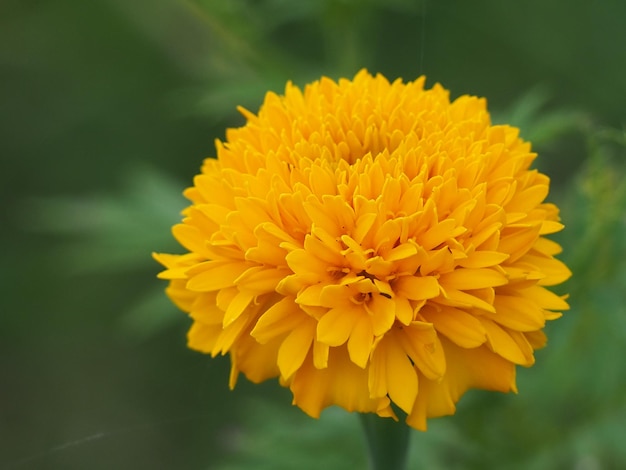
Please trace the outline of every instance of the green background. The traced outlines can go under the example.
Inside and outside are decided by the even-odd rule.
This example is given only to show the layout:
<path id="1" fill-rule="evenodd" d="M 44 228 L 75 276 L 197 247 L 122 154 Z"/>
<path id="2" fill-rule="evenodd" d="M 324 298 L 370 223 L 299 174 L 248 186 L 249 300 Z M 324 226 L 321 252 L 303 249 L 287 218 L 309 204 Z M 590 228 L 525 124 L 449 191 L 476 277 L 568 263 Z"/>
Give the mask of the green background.
<path id="1" fill-rule="evenodd" d="M 625 110 L 626 106 L 626 2 L 617 0 L 548 2 L 355 0 L 136 0 L 3 0 L 0 4 L 0 231 L 2 252 L 0 282 L 0 469 L 267 469 L 364 468 L 365 451 L 356 416 L 331 408 L 316 422 L 290 406 L 290 394 L 271 382 L 256 386 L 242 379 L 234 392 L 227 391 L 228 358 L 212 359 L 186 349 L 185 334 L 190 322 L 166 300 L 151 251 L 179 251 L 169 232 L 185 203 L 181 194 L 227 127 L 243 124 L 235 106 L 256 110 L 267 90 L 281 91 L 287 79 L 301 85 L 320 76 L 351 77 L 360 67 L 409 80 L 426 73 L 429 86 L 439 81 L 456 96 L 467 93 L 488 97 L 494 121 L 518 125 L 540 154 L 538 166 L 553 179 L 552 200 L 561 206 L 566 230 L 556 237 L 565 248 L 562 257 L 574 271 L 574 278 L 557 291 L 571 293 L 572 310 L 548 327 L 549 347 L 537 353 L 537 366 L 519 371 L 519 396 L 472 391 L 464 397 L 455 416 L 431 421 L 428 433 L 413 432 L 412 463 L 428 469 L 626 469 L 626 170 Z"/>

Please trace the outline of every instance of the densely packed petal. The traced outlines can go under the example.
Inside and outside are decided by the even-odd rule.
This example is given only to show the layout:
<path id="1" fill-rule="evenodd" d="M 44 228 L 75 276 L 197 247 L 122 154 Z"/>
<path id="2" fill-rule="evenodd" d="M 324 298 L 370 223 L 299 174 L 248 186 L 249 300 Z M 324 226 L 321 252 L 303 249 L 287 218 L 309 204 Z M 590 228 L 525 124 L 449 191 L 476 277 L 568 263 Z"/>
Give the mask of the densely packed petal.
<path id="1" fill-rule="evenodd" d="M 187 339 L 191 348 L 213 355 L 229 353 L 232 365 L 230 383 L 233 388 L 240 372 L 255 383 L 274 377 L 293 392 L 293 402 L 311 416 L 318 416 L 324 407 L 336 404 L 348 410 L 395 417 L 392 405 L 408 414 L 407 424 L 425 430 L 427 418 L 455 413 L 455 402 L 470 388 L 515 392 L 515 367 L 533 365 L 534 350 L 545 345 L 544 324 L 569 307 L 564 299 L 546 288 L 566 281 L 571 271 L 555 258 L 561 247 L 545 236 L 561 230 L 556 206 L 545 202 L 550 179 L 530 167 L 536 155 L 513 127 L 491 124 L 485 100 L 465 95 L 450 102 L 449 93 L 439 85 L 424 90 L 424 76 L 408 84 L 361 71 L 351 80 L 320 79 L 303 89 L 287 83 L 284 95 L 268 93 L 258 115 L 241 108 L 246 124 L 227 131 L 225 142 L 216 142 L 217 158 L 208 158 L 185 195 L 192 201 L 172 233 L 188 253 L 181 255 L 155 254 L 156 259 L 167 268 L 159 276 L 170 281 L 166 294 L 194 320 Z"/>

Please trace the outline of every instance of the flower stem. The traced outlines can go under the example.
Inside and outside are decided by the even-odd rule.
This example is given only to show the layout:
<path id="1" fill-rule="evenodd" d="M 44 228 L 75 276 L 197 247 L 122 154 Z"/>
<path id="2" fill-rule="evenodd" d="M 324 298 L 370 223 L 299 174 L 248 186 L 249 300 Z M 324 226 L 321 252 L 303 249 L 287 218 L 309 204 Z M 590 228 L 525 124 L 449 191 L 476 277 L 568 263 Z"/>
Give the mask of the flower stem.
<path id="1" fill-rule="evenodd" d="M 360 413 L 360 417 L 366 438 L 369 451 L 370 463 L 371 470 L 406 470 L 408 458 L 409 438 L 409 426 L 402 422 L 397 422 L 389 418 L 383 418 L 371 413 Z"/>

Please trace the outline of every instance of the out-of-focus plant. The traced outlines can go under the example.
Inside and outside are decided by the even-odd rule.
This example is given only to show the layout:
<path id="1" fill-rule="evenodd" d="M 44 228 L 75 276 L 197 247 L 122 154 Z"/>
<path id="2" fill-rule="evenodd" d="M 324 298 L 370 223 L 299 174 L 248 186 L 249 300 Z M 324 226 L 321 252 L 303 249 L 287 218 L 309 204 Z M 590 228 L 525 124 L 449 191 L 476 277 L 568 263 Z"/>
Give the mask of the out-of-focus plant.
<path id="1" fill-rule="evenodd" d="M 168 229 L 186 202 L 179 192 L 181 183 L 147 165 L 137 165 L 126 168 L 121 175 L 121 187 L 115 191 L 78 196 L 59 196 L 24 200 L 22 213 L 29 215 L 22 220 L 23 228 L 56 237 L 58 244 L 51 254 L 52 264 L 63 267 L 59 275 L 72 276 L 84 276 L 107 273 L 142 276 L 147 272 L 154 271 L 155 267 L 149 256 L 149 247 L 158 246 L 168 249 L 175 249 L 175 245 L 168 236 Z M 155 285 L 147 285 L 129 302 L 128 311 L 121 316 L 123 327 L 141 337 L 145 337 L 180 320 L 179 316 L 173 314 L 159 287 Z"/>

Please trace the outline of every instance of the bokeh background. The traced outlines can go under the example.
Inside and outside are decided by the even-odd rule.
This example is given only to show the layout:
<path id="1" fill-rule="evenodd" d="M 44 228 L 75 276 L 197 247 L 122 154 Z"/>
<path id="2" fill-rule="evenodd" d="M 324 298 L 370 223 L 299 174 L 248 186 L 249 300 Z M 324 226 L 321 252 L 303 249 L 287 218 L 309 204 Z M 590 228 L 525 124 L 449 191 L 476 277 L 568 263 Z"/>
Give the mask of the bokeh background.
<path id="1" fill-rule="evenodd" d="M 512 2 L 444 0 L 3 0 L 0 4 L 0 236 L 0 469 L 268 469 L 365 468 L 364 446 L 355 416 L 331 408 L 316 422 L 290 406 L 290 394 L 272 382 L 254 386 L 242 379 L 234 392 L 227 390 L 228 358 L 212 359 L 185 349 L 185 334 L 190 321 L 165 298 L 150 251 L 179 251 L 169 232 L 185 203 L 181 194 L 226 128 L 243 124 L 236 105 L 256 111 L 266 90 L 282 91 L 287 79 L 301 85 L 320 76 L 351 77 L 360 67 L 409 80 L 426 73 L 429 85 L 440 82 L 456 96 L 467 93 L 488 97 L 494 121 L 518 125 L 540 154 L 537 165 L 553 179 L 552 200 L 561 206 L 566 230 L 557 236 L 574 276 L 559 292 L 571 292 L 571 311 L 548 327 L 549 346 L 537 354 L 537 366 L 519 371 L 519 396 L 472 391 L 463 398 L 456 416 L 432 421 L 428 433 L 413 432 L 412 460 L 429 469 L 626 469 L 626 114 L 626 2 L 569 0 Z"/>

